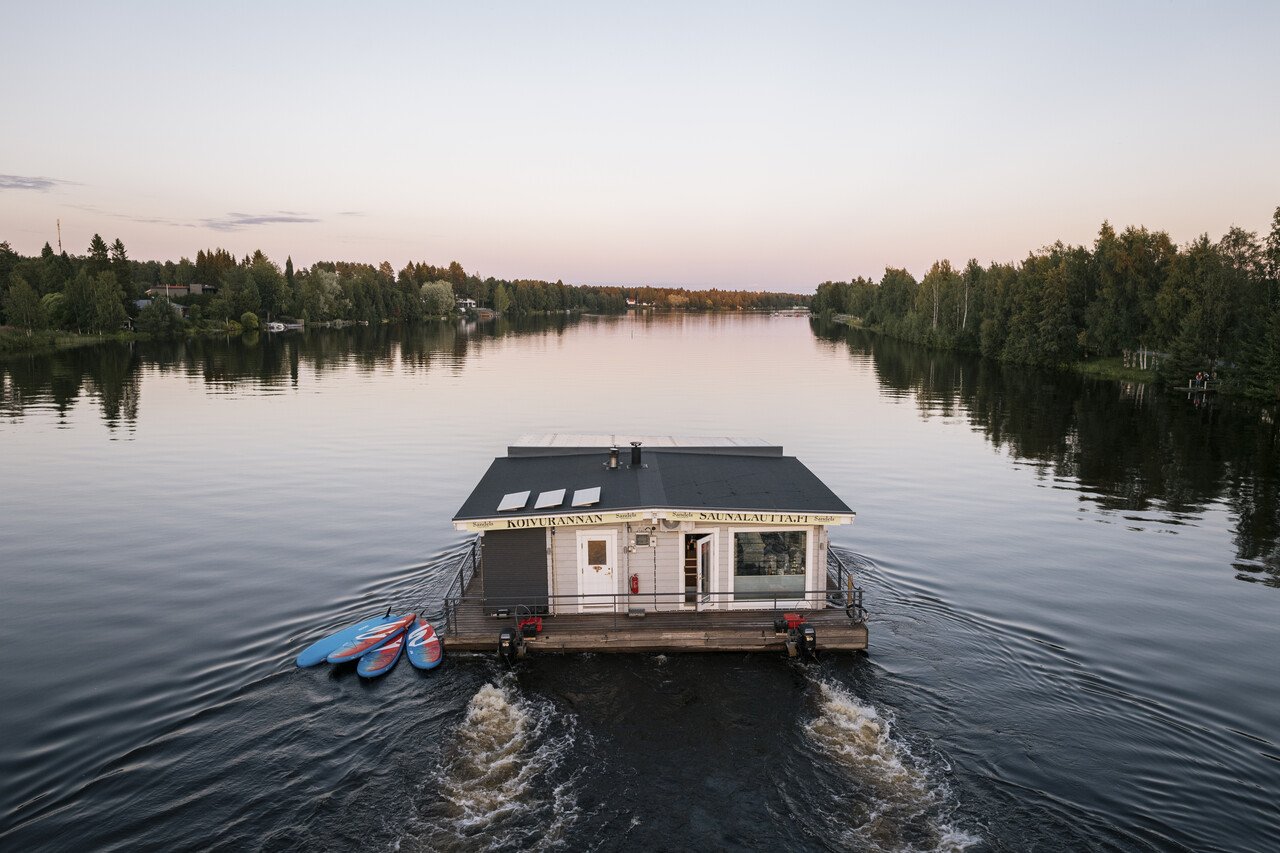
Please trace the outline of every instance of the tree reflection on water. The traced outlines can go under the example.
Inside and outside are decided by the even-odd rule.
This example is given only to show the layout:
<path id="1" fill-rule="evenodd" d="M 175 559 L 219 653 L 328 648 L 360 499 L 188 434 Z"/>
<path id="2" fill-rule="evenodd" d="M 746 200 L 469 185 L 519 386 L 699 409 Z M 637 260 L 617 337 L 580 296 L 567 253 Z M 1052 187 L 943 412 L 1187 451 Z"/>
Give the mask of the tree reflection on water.
<path id="1" fill-rule="evenodd" d="M 1084 499 L 1095 501 L 1102 509 L 1119 513 L 1158 511 L 1173 521 L 1199 513 L 1212 504 L 1225 501 L 1234 516 L 1237 578 L 1280 588 L 1280 438 L 1274 410 L 1231 398 L 1187 399 L 1186 395 L 1158 393 L 1140 384 L 1091 379 L 1072 373 L 1054 373 L 928 349 L 837 324 L 814 323 L 815 333 L 871 360 L 882 388 L 899 396 L 909 396 L 925 416 L 963 416 L 995 446 L 1039 466 L 1044 476 L 1078 482 Z"/>

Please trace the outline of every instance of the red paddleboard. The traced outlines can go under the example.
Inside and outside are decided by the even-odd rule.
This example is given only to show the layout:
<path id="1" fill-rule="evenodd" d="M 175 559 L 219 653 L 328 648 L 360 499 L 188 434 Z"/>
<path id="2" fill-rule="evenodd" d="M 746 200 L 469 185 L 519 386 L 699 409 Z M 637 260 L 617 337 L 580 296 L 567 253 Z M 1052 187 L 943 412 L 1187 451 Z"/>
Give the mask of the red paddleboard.
<path id="1" fill-rule="evenodd" d="M 405 646 L 405 634 L 401 633 L 376 649 L 367 653 L 361 658 L 357 667 L 358 674 L 365 677 L 375 677 L 383 674 L 393 667 L 399 658 Z"/>
<path id="2" fill-rule="evenodd" d="M 371 651 L 404 632 L 415 618 L 415 614 L 408 614 L 382 625 L 374 626 L 363 632 L 328 655 L 327 660 L 332 663 L 340 663 L 356 659 Z"/>
<path id="3" fill-rule="evenodd" d="M 412 665 L 420 669 L 430 669 L 439 665 L 442 659 L 442 646 L 440 638 L 425 617 L 419 617 L 409 631 L 407 643 L 407 654 Z"/>

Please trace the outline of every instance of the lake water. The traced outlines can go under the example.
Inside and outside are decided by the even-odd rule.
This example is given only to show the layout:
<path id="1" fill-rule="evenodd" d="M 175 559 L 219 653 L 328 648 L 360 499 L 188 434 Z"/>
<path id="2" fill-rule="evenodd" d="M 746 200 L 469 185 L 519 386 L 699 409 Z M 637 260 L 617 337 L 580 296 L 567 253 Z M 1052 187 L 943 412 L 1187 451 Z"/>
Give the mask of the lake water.
<path id="1" fill-rule="evenodd" d="M 0 363 L 0 780 L 0 847 L 9 850 L 979 850 L 1280 850 L 1280 445 L 1274 413 L 1223 400 L 1194 401 L 1141 388 L 957 359 L 793 317 L 677 315 L 414 328 L 358 328 L 169 345 L 94 348 Z M 833 544 L 859 565 L 870 616 L 870 652 L 799 664 L 771 655 L 534 656 L 508 672 L 487 655 L 453 656 L 427 675 L 404 664 L 371 682 L 348 666 L 296 669 L 292 658 L 314 638 L 397 603 L 436 614 L 464 537 L 448 521 L 491 461 L 517 436 L 544 431 L 765 437 L 800 458 L 859 513 L 855 525 L 832 528 Z"/>

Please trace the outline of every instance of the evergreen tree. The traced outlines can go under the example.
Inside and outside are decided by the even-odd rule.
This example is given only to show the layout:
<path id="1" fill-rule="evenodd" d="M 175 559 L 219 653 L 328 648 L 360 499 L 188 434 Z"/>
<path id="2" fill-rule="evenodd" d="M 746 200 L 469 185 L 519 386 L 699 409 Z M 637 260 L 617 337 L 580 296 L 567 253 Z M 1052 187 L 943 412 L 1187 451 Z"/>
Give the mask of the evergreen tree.
<path id="1" fill-rule="evenodd" d="M 1263 247 L 1263 263 L 1264 275 L 1269 285 L 1269 296 L 1273 305 L 1280 301 L 1277 297 L 1277 287 L 1280 287 L 1280 206 L 1278 206 L 1273 214 L 1272 227 Z"/>
<path id="2" fill-rule="evenodd" d="M 11 249 L 10 244 L 6 241 L 0 241 L 0 281 L 8 281 L 11 273 L 19 260 L 19 256 Z"/>
<path id="3" fill-rule="evenodd" d="M 116 238 L 110 248 L 110 268 L 116 274 L 117 283 L 121 286 L 126 299 L 131 300 L 139 298 L 141 294 L 141 290 L 135 286 L 132 265 L 128 258 L 127 252 L 124 245 L 120 239 Z"/>
<path id="4" fill-rule="evenodd" d="M 64 287 L 67 280 L 70 276 L 70 262 L 65 254 L 59 255 L 54 253 L 47 242 L 41 254 L 41 267 L 39 285 L 39 291 L 42 296 L 51 293 L 60 292 Z"/>
<path id="5" fill-rule="evenodd" d="M 88 269 L 90 276 L 95 276 L 100 273 L 110 269 L 110 251 L 106 243 L 100 235 L 96 233 L 92 237 L 88 252 Z"/>
<path id="6" fill-rule="evenodd" d="M 250 300 L 246 300 L 241 310 L 264 314 L 268 320 L 282 312 L 285 299 L 285 280 L 278 267 L 259 250 L 254 253 L 248 272 L 248 279 L 257 294 L 258 300 L 257 305 L 252 305 Z"/>
<path id="7" fill-rule="evenodd" d="M 1272 310 L 1261 325 L 1261 333 L 1252 336 L 1252 344 L 1246 355 L 1247 368 L 1245 373 L 1244 388 L 1246 394 L 1264 399 L 1273 400 L 1280 399 L 1280 310 Z"/>
<path id="8" fill-rule="evenodd" d="M 1071 308 L 1071 273 L 1066 263 L 1051 264 L 1043 280 L 1043 294 L 1040 303 L 1040 317 L 1035 348 L 1035 361 L 1047 366 L 1067 365 L 1078 357 L 1078 346 L 1077 331 Z"/>

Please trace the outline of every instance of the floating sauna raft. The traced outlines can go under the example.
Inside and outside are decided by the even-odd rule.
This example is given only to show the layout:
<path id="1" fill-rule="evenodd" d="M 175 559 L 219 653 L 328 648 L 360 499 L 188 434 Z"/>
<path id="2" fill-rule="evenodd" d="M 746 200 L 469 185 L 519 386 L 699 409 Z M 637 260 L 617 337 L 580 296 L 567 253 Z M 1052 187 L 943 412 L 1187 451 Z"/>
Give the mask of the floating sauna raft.
<path id="1" fill-rule="evenodd" d="M 818 651 L 860 652 L 867 648 L 867 612 L 863 607 L 863 590 L 850 584 L 851 574 L 835 552 L 829 553 L 827 588 L 822 595 L 827 606 L 817 610 L 789 611 L 780 606 L 769 610 L 655 610 L 653 597 L 621 596 L 616 611 L 585 613 L 553 613 L 542 607 L 537 614 L 524 605 L 511 606 L 511 600 L 486 598 L 478 541 L 463 557 L 449 594 L 445 599 L 444 647 L 453 652 L 494 652 L 503 629 L 512 629 L 521 634 L 521 623 L 536 618 L 535 629 L 520 638 L 525 653 L 638 652 L 795 652 L 793 634 L 778 629 L 789 613 L 813 627 Z"/>
<path id="2" fill-rule="evenodd" d="M 866 649 L 868 640 L 861 591 L 829 545 L 827 527 L 852 523 L 855 513 L 795 457 L 760 439 L 550 435 L 524 437 L 493 462 L 453 520 L 455 528 L 478 536 L 445 596 L 444 646 L 451 650 L 499 651 L 504 657 L 529 652 L 821 651 Z"/>

